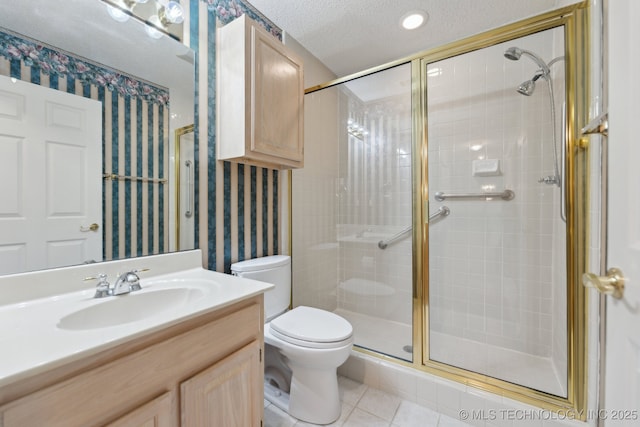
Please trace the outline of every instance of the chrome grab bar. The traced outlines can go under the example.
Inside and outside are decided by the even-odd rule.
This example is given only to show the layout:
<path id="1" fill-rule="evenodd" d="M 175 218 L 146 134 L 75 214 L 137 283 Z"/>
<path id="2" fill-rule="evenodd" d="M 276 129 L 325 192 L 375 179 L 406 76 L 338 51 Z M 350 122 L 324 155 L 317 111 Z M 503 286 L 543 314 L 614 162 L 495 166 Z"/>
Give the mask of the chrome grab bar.
<path id="1" fill-rule="evenodd" d="M 390 238 L 386 240 L 382 240 L 378 242 L 378 247 L 383 250 L 387 248 L 391 244 L 402 238 L 406 234 L 410 233 L 412 229 L 412 226 L 408 226 Z M 438 210 L 428 217 L 429 222 L 441 216 L 448 216 L 450 213 L 450 209 L 446 206 L 441 206 Z"/>
<path id="2" fill-rule="evenodd" d="M 387 246 L 399 240 L 407 234 L 411 232 L 412 230 L 412 226 L 408 226 L 390 238 L 386 240 L 382 240 L 378 242 L 378 247 L 383 250 L 387 248 Z"/>
<path id="3" fill-rule="evenodd" d="M 119 181 L 123 180 L 134 181 L 139 181 L 143 182 L 152 183 L 165 184 L 168 180 L 165 178 L 151 178 L 147 177 L 131 176 L 119 175 L 111 173 L 103 173 L 103 180 Z"/>
<path id="4" fill-rule="evenodd" d="M 450 209 L 446 206 L 441 206 L 439 209 L 428 217 L 428 221 L 430 222 L 441 216 L 448 216 L 450 213 Z"/>
<path id="5" fill-rule="evenodd" d="M 185 218 L 191 218 L 193 214 L 194 206 L 193 208 L 192 185 L 192 174 L 193 176 L 192 167 L 192 163 L 190 159 L 184 162 L 187 169 L 186 175 L 187 173 L 187 208 L 185 212 Z"/>
<path id="6" fill-rule="evenodd" d="M 567 149 L 566 126 L 566 105 L 567 104 L 563 103 L 562 108 L 561 127 L 562 143 L 560 144 L 561 148 L 561 156 L 560 189 L 560 216 L 563 222 L 567 223 L 566 214 L 566 153 Z"/>
<path id="7" fill-rule="evenodd" d="M 466 198 L 464 199 L 475 198 L 487 199 L 498 198 L 508 201 L 513 199 L 515 197 L 515 193 L 511 190 L 506 189 L 502 192 L 496 192 L 474 193 L 457 193 L 449 194 L 442 192 L 436 192 L 434 197 L 436 201 L 443 201 L 447 199 Z"/>

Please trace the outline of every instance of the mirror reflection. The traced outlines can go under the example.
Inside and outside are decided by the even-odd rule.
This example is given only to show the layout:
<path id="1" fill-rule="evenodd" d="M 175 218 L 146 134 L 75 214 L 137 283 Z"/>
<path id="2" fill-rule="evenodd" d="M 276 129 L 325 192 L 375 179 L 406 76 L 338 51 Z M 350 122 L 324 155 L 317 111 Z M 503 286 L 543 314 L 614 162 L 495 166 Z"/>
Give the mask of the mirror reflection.
<path id="1" fill-rule="evenodd" d="M 185 45 L 166 36 L 150 37 L 145 25 L 133 19 L 120 23 L 111 18 L 104 3 L 98 0 L 26 1 L 0 4 L 0 155 L 2 159 L 0 193 L 0 275 L 81 263 L 132 257 L 166 252 L 177 248 L 175 211 L 174 142 L 172 136 L 177 129 L 193 123 L 194 55 Z M 189 249 L 187 242 L 179 248 Z"/>

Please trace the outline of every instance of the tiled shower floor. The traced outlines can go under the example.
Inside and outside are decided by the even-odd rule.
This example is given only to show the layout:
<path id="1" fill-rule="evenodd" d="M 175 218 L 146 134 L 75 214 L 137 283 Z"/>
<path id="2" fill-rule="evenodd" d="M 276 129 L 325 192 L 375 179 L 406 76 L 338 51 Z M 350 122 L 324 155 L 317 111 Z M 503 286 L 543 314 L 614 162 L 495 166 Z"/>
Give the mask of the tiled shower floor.
<path id="1" fill-rule="evenodd" d="M 403 400 L 393 395 L 354 381 L 345 377 L 338 377 L 342 412 L 340 418 L 329 426 L 356 427 L 469 427 L 465 423 L 409 401 Z M 316 425 L 298 421 L 265 400 L 264 417 L 264 427 L 289 427 L 312 426 Z"/>

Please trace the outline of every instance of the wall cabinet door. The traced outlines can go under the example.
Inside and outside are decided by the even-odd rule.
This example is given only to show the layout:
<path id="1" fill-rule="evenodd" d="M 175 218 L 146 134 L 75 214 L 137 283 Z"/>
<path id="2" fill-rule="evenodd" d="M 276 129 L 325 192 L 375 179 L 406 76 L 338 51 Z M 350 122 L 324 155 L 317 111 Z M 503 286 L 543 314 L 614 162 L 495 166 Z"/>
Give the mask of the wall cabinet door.
<path id="1" fill-rule="evenodd" d="M 283 52 L 283 45 L 265 32 L 254 30 L 252 34 L 252 63 L 255 70 L 252 74 L 254 91 L 252 105 L 252 114 L 254 118 L 254 130 L 252 134 L 250 151 L 302 163 L 303 159 L 303 142 L 302 127 L 303 107 L 301 98 L 303 93 L 302 83 L 302 67 L 293 57 Z"/>
<path id="2" fill-rule="evenodd" d="M 185 381 L 181 385 L 181 409 L 182 427 L 241 427 L 260 426 L 263 412 L 261 346 L 259 341 L 254 341 L 204 371 Z"/>
<path id="3" fill-rule="evenodd" d="M 175 392 L 171 391 L 164 394 L 142 406 L 113 422 L 106 425 L 105 427 L 177 427 L 177 405 L 175 401 Z"/>
<path id="4" fill-rule="evenodd" d="M 303 166 L 303 147 L 304 89 L 302 60 L 291 50 L 249 18 L 243 15 L 220 29 L 217 39 L 218 66 L 217 73 L 217 159 L 244 163 L 271 168 L 299 168 Z"/>

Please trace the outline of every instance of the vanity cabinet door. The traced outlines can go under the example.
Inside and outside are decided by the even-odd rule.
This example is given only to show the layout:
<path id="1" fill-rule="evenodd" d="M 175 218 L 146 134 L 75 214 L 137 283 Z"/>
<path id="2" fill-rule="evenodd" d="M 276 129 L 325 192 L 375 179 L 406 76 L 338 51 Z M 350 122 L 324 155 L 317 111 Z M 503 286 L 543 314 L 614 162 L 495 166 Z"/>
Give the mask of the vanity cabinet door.
<path id="1" fill-rule="evenodd" d="M 175 397 L 176 393 L 172 391 L 164 394 L 111 423 L 108 424 L 104 427 L 178 427 L 177 412 L 177 405 Z"/>
<path id="2" fill-rule="evenodd" d="M 185 381 L 181 385 L 181 411 L 182 427 L 259 427 L 261 423 L 264 404 L 262 390 L 262 380 L 261 345 L 258 340 L 253 342 L 218 362 L 202 372 Z"/>

